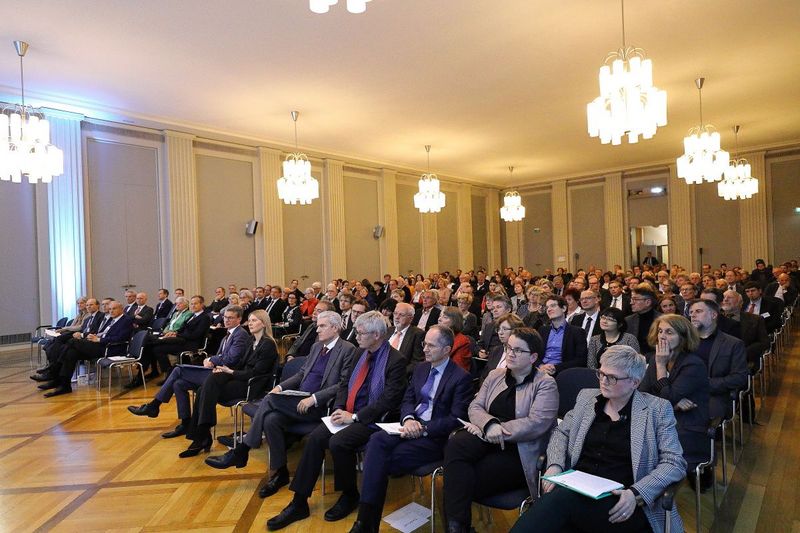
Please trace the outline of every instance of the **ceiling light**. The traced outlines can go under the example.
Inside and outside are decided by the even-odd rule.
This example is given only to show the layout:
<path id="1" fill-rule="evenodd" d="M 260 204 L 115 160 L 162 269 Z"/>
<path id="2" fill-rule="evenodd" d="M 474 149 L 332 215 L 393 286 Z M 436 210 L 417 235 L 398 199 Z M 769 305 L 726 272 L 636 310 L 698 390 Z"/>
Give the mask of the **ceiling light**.
<path id="1" fill-rule="evenodd" d="M 319 198 L 319 183 L 311 174 L 311 164 L 306 155 L 299 152 L 297 137 L 297 121 L 300 113 L 292 110 L 291 115 L 294 122 L 295 138 L 295 152 L 288 154 L 283 164 L 283 175 L 277 182 L 279 198 L 287 204 L 295 204 L 308 205 L 315 199 Z"/>
<path id="2" fill-rule="evenodd" d="M 500 209 L 500 214 L 503 221 L 510 222 L 515 222 L 523 220 L 525 217 L 525 208 L 521 203 L 521 198 L 518 192 L 514 190 L 505 193 L 503 205 Z M 510 178 L 513 178 L 514 166 L 509 166 Z"/>
<path id="3" fill-rule="evenodd" d="M 689 184 L 698 184 L 704 181 L 709 182 L 719 181 L 729 164 L 729 154 L 720 148 L 720 135 L 712 125 L 703 123 L 702 104 L 702 90 L 704 83 L 704 78 L 695 79 L 699 97 L 700 125 L 689 130 L 689 134 L 684 139 L 684 145 L 685 153 L 677 159 L 677 174 Z"/>
<path id="4" fill-rule="evenodd" d="M 653 86 L 652 77 L 652 61 L 646 58 L 644 49 L 626 46 L 624 19 L 624 0 L 622 0 L 622 47 L 615 52 L 609 53 L 599 73 L 600 96 L 587 105 L 588 131 L 591 137 L 600 137 L 601 143 L 619 145 L 623 136 L 627 135 L 629 143 L 636 143 L 640 134 L 645 139 L 650 139 L 655 135 L 657 127 L 667 125 L 666 103 L 667 99 L 666 92 Z"/>
<path id="5" fill-rule="evenodd" d="M 430 172 L 430 145 L 425 145 L 427 156 L 427 173 L 423 174 L 418 182 L 419 186 L 419 190 L 414 196 L 414 206 L 422 213 L 435 213 L 439 212 L 445 207 L 446 201 L 445 194 L 440 191 L 440 183 L 437 175 Z"/>
<path id="6" fill-rule="evenodd" d="M 660 194 L 664 192 L 664 188 L 659 186 L 658 186 L 650 188 L 650 192 L 653 194 Z"/>
<path id="7" fill-rule="evenodd" d="M 309 0 L 309 7 L 312 12 L 320 14 L 328 13 L 330 7 L 337 4 L 339 0 Z M 347 0 L 346 3 L 347 10 L 351 13 L 356 14 L 364 13 L 366 10 L 366 3 L 372 0 Z"/>
<path id="8" fill-rule="evenodd" d="M 25 175 L 30 183 L 35 184 L 40 180 L 44 183 L 50 183 L 53 177 L 63 173 L 63 152 L 50 142 L 50 126 L 41 111 L 25 105 L 23 60 L 29 45 L 22 41 L 13 41 L 20 61 L 21 105 L 5 105 L 0 112 L 0 180 L 20 183 Z"/>
<path id="9" fill-rule="evenodd" d="M 758 180 L 751 175 L 751 166 L 747 160 L 743 158 L 738 158 L 739 147 L 738 146 L 738 133 L 741 127 L 737 124 L 733 129 L 735 134 L 736 142 L 736 153 L 737 157 L 731 160 L 728 167 L 725 171 L 723 180 L 718 183 L 718 195 L 726 200 L 745 199 L 751 198 L 754 194 L 758 193 Z"/>

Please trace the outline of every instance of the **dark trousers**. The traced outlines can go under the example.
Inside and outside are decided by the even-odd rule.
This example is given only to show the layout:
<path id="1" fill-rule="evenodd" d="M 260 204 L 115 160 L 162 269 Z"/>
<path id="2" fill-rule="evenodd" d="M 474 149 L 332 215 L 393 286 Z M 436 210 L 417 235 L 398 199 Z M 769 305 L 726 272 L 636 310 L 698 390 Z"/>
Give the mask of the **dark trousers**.
<path id="1" fill-rule="evenodd" d="M 175 395 L 178 418 L 185 420 L 191 418 L 191 410 L 188 393 L 189 390 L 195 390 L 202 386 L 205 381 L 211 374 L 211 370 L 204 367 L 187 365 L 180 365 L 174 369 L 164 384 L 154 397 L 162 403 L 168 403 L 172 396 Z"/>
<path id="2" fill-rule="evenodd" d="M 407 474 L 422 466 L 441 460 L 443 456 L 446 439 L 433 439 L 426 437 L 422 437 L 415 439 L 403 439 L 396 435 L 391 435 L 383 431 L 378 431 L 371 436 L 367 445 L 363 467 L 362 489 L 360 501 L 376 507 L 378 511 L 378 517 L 381 515 L 386 496 L 389 476 Z"/>
<path id="3" fill-rule="evenodd" d="M 306 414 L 297 413 L 297 405 L 302 398 L 270 394 L 262 400 L 256 413 L 253 417 L 250 428 L 243 442 L 251 448 L 256 448 L 260 446 L 262 441 L 262 434 L 266 436 L 269 447 L 269 469 L 276 470 L 287 465 L 287 433 L 291 433 L 291 429 L 302 424 L 319 423 L 320 419 L 324 413 L 324 409 L 320 407 L 311 408 Z"/>
<path id="4" fill-rule="evenodd" d="M 591 533 L 599 531 L 620 533 L 651 532 L 652 529 L 642 508 L 638 507 L 629 519 L 620 523 L 609 523 L 609 511 L 620 499 L 614 495 L 596 500 L 561 487 L 556 487 L 550 492 L 545 494 L 535 502 L 527 512 L 521 516 L 512 529 L 511 533 L 525 533 L 531 531 L 546 533 L 568 532 L 573 533 Z"/>
<path id="5" fill-rule="evenodd" d="M 516 446 L 507 444 L 504 451 L 498 445 L 490 444 L 465 431 L 459 431 L 450 438 L 445 449 L 444 460 L 444 501 L 445 513 L 449 521 L 456 521 L 467 526 L 471 525 L 471 502 L 490 496 L 526 487 L 527 483 Z"/>
<path id="6" fill-rule="evenodd" d="M 61 358 L 65 352 L 69 341 L 71 339 L 74 332 L 70 332 L 61 334 L 57 337 L 51 339 L 47 341 L 43 348 L 45 352 L 49 364 L 52 365 L 56 364 Z"/>
<path id="7" fill-rule="evenodd" d="M 247 382 L 233 378 L 232 374 L 222 373 L 210 373 L 195 396 L 194 408 L 191 417 L 191 424 L 186 436 L 192 439 L 203 438 L 207 436 L 208 429 L 217 423 L 216 408 L 217 402 L 240 399 L 244 399 L 247 393 Z M 203 434 L 196 434 L 197 427 L 203 427 Z"/>
<path id="8" fill-rule="evenodd" d="M 155 368 L 156 361 L 162 372 L 168 372 L 171 367 L 169 360 L 169 354 L 178 354 L 191 348 L 185 340 L 179 337 L 174 337 L 158 338 L 154 336 L 149 336 L 148 339 L 154 339 L 146 345 L 143 354 L 143 361 L 147 364 L 151 365 Z"/>
<path id="9" fill-rule="evenodd" d="M 83 360 L 96 360 L 103 357 L 106 346 L 100 343 L 82 339 L 76 340 L 74 339 L 68 346 L 61 358 L 59 375 L 62 382 L 69 383 L 78 361 Z"/>
<path id="10" fill-rule="evenodd" d="M 320 472 L 325 455 L 325 450 L 329 448 L 334 462 L 334 489 L 346 493 L 353 494 L 357 493 L 356 465 L 357 453 L 368 441 L 370 436 L 379 429 L 357 422 L 333 435 L 322 422 L 309 436 L 304 448 L 302 456 L 290 488 L 296 495 L 306 498 L 310 498 Z"/>

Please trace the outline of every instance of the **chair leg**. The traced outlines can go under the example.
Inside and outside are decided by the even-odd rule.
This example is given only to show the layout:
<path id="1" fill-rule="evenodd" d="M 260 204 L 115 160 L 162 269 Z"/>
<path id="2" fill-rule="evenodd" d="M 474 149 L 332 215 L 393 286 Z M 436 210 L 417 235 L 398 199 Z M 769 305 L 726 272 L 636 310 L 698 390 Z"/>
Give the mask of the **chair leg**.
<path id="1" fill-rule="evenodd" d="M 726 432 L 728 421 L 724 420 L 721 427 L 722 439 L 722 465 L 723 485 L 727 486 L 728 483 L 727 478 L 727 442 Z"/>
<path id="2" fill-rule="evenodd" d="M 701 533 L 701 469 L 699 465 L 695 469 L 695 493 L 696 495 L 695 500 L 696 522 L 696 529 L 697 533 Z M 716 480 L 713 481 L 716 483 Z"/>

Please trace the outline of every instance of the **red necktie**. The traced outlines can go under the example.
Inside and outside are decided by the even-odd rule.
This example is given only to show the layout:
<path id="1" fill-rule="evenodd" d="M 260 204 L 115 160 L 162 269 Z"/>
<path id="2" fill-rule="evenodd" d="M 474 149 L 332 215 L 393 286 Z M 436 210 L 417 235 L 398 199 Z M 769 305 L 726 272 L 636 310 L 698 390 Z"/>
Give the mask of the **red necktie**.
<path id="1" fill-rule="evenodd" d="M 751 303 L 748 309 L 748 313 L 753 314 L 755 313 L 755 304 L 751 302 Z"/>
<path id="2" fill-rule="evenodd" d="M 353 413 L 356 397 L 364 383 L 369 369 L 370 355 L 368 354 L 364 364 L 360 368 L 353 385 L 349 391 L 346 406 L 347 412 Z"/>

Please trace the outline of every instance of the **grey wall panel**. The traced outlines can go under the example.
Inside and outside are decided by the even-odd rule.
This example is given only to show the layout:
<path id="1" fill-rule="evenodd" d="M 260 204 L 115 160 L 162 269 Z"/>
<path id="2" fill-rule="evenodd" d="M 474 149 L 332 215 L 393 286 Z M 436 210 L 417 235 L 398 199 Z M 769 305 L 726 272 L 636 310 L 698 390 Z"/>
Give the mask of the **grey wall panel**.
<path id="1" fill-rule="evenodd" d="M 396 188 L 397 200 L 398 240 L 400 274 L 407 275 L 411 270 L 415 273 L 421 272 L 421 224 L 419 211 L 414 207 L 413 198 L 417 188 L 409 185 L 397 184 Z"/>
<path id="2" fill-rule="evenodd" d="M 568 189 L 570 209 L 571 254 L 580 254 L 575 264 L 576 268 L 585 268 L 591 265 L 606 269 L 604 209 L 604 195 L 603 184 L 595 186 Z"/>
<path id="3" fill-rule="evenodd" d="M 487 268 L 488 262 L 488 243 L 487 220 L 487 199 L 483 196 L 473 195 L 471 199 L 472 203 L 472 221 L 473 243 L 473 265 L 465 265 L 461 266 L 462 270 L 475 269 L 482 267 Z"/>
<path id="4" fill-rule="evenodd" d="M 553 251 L 553 238 L 551 193 L 543 193 L 523 196 L 522 201 L 526 208 L 526 217 L 523 221 L 524 265 L 532 273 L 542 275 L 545 268 L 552 268 L 554 264 Z"/>
<path id="5" fill-rule="evenodd" d="M 309 205 L 290 205 L 282 204 L 282 208 L 284 239 L 284 260 L 286 280 L 268 280 L 269 283 L 276 283 L 283 284 L 292 279 L 300 279 L 300 285 L 304 286 L 308 283 L 319 280 L 325 285 L 329 280 L 323 280 L 323 272 L 324 256 L 322 234 L 322 198 L 314 201 Z M 318 181 L 322 178 L 319 174 L 313 174 Z"/>
<path id="6" fill-rule="evenodd" d="M 739 264 L 741 259 L 740 230 L 738 201 L 727 201 L 719 197 L 716 183 L 704 183 L 692 186 L 695 196 L 694 204 L 697 246 L 696 254 L 699 261 L 699 248 L 703 248 L 702 261 L 716 267 L 723 262 L 733 266 Z"/>
<path id="7" fill-rule="evenodd" d="M 375 280 L 381 278 L 380 267 L 380 241 L 373 237 L 374 228 L 379 223 L 378 208 L 380 200 L 378 196 L 378 183 L 373 180 L 344 176 L 345 211 L 347 278 L 352 279 L 364 279 Z"/>
<path id="8" fill-rule="evenodd" d="M 458 256 L 458 249 L 459 245 L 457 231 L 458 221 L 457 217 L 458 207 L 458 194 L 451 192 L 447 194 L 447 201 L 445 206 L 437 216 L 438 266 L 440 272 L 446 271 L 453 272 L 459 268 L 464 268 L 464 265 L 459 265 Z"/>
<path id="9" fill-rule="evenodd" d="M 797 258 L 800 253 L 800 213 L 795 212 L 795 208 L 800 207 L 800 160 L 786 161 L 771 163 L 771 182 L 772 219 L 774 239 L 774 251 L 773 264 Z M 766 194 L 762 189 L 758 194 Z M 748 269 L 751 265 L 745 265 Z"/>

